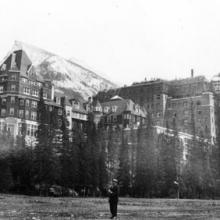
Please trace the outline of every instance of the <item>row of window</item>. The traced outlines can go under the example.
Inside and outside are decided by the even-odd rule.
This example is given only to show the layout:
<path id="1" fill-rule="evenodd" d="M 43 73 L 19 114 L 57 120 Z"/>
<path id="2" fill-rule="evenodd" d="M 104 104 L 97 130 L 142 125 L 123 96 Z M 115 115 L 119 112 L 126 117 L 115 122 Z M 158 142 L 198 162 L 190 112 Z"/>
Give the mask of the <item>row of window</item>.
<path id="1" fill-rule="evenodd" d="M 27 83 L 33 86 L 36 86 L 41 87 L 42 85 L 42 83 L 34 81 L 29 80 L 26 78 L 21 78 L 21 80 L 23 83 Z"/>
<path id="2" fill-rule="evenodd" d="M 25 110 L 20 109 L 18 112 L 18 117 L 21 118 L 29 119 L 33 120 L 37 120 L 37 112 L 36 112 Z M 10 108 L 9 111 L 9 116 L 15 116 L 15 110 L 14 108 Z M 6 109 L 1 109 L 1 115 L 2 117 L 6 116 Z"/>
<path id="3" fill-rule="evenodd" d="M 30 124 L 26 124 L 26 135 L 30 136 L 35 137 L 37 136 L 37 132 L 38 126 L 36 125 Z M 18 126 L 18 134 L 21 135 L 22 135 L 22 123 L 19 123 Z"/>
<path id="4" fill-rule="evenodd" d="M 21 105 L 19 106 L 24 106 L 24 105 L 28 107 L 31 106 L 33 108 L 37 108 L 37 101 L 31 100 L 33 101 L 27 100 L 29 99 L 23 100 L 25 99 L 20 99 L 19 104 Z M 15 104 L 15 97 L 11 96 L 13 97 L 10 97 L 10 102 L 11 104 Z M 7 101 L 7 100 L 6 98 L 2 98 L 2 105 L 5 105 Z"/>
<path id="5" fill-rule="evenodd" d="M 74 118 L 86 120 L 87 116 L 88 115 L 77 113 L 74 112 L 72 116 Z M 61 110 L 62 112 L 62 109 L 58 109 Z M 59 111 L 58 110 L 58 112 L 59 112 Z"/>
<path id="6" fill-rule="evenodd" d="M 18 111 L 18 117 L 20 118 L 24 118 L 24 114 L 25 115 L 25 119 L 37 120 L 37 113 L 33 111 L 31 111 L 31 115 L 29 110 L 25 110 L 21 109 L 19 110 Z M 15 108 L 11 107 L 9 110 L 9 115 L 11 116 L 15 116 Z M 2 108 L 1 111 L 1 116 L 4 117 L 6 116 L 6 109 Z M 75 117 L 82 119 L 86 119 L 86 115 L 85 115 L 80 114 Z M 62 109 L 58 109 L 58 115 L 62 115 L 63 112 Z"/>
<path id="7" fill-rule="evenodd" d="M 32 89 L 28 87 L 24 87 L 23 89 L 23 93 L 27 95 L 31 95 L 37 97 L 39 97 L 39 90 L 37 89 Z M 43 98 L 47 99 L 48 98 L 48 94 L 45 92 L 43 92 Z"/>
<path id="8" fill-rule="evenodd" d="M 185 102 L 175 102 L 169 103 L 169 105 L 167 106 L 172 107 L 181 106 L 186 107 L 192 104 L 190 103 L 192 102 L 183 101 Z M 201 105 L 201 101 L 199 100 L 197 100 L 196 103 L 192 103 L 197 105 L 199 105 L 197 106 Z"/>
<path id="9" fill-rule="evenodd" d="M 13 92 L 16 91 L 16 85 L 11 85 L 9 89 L 9 90 Z M 0 93 L 3 93 L 4 91 L 4 86 L 0 86 Z"/>
<path id="10" fill-rule="evenodd" d="M 20 99 L 20 104 L 19 102 L 20 106 L 24 106 L 25 104 L 26 107 L 30 107 L 31 106 L 33 108 L 37 108 L 37 101 L 32 100 L 31 102 L 29 99 L 23 100 L 25 99 Z"/>
<path id="11" fill-rule="evenodd" d="M 39 90 L 37 89 L 32 89 L 32 90 L 28 87 L 24 87 L 23 89 L 23 93 L 27 95 L 31 95 L 37 97 L 39 97 Z M 16 91 L 16 84 L 15 86 L 14 84 L 10 86 L 9 90 L 12 92 Z M 3 93 L 4 91 L 4 86 L 0 86 L 0 93 Z M 44 99 L 45 98 L 47 98 L 47 94 L 45 91 L 43 94 Z"/>

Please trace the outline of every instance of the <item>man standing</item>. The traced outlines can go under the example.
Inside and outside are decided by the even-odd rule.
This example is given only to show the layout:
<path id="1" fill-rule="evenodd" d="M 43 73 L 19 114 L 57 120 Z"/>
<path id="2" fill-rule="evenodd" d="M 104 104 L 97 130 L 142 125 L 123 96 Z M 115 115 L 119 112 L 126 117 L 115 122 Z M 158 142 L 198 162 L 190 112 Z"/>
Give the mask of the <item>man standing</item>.
<path id="1" fill-rule="evenodd" d="M 117 217 L 117 212 L 118 196 L 118 183 L 117 179 L 113 179 L 112 181 L 112 185 L 108 191 L 109 197 L 110 210 L 112 215 L 111 218 L 112 220 L 115 217 Z"/>

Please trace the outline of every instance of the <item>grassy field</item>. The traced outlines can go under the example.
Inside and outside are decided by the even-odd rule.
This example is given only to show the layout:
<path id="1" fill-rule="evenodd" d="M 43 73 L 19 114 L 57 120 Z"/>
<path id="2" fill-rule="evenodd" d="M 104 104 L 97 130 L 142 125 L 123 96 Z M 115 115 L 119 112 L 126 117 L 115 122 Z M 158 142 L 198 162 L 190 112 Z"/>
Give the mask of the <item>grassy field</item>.
<path id="1" fill-rule="evenodd" d="M 0 219 L 28 219 L 32 220 L 47 219 L 97 219 L 109 219 L 110 216 L 107 198 L 63 198 L 41 197 L 20 196 L 0 194 Z M 208 200 L 187 200 L 165 199 L 144 199 L 120 198 L 118 209 L 118 219 L 124 219 L 128 220 L 135 219 L 151 219 L 155 220 L 166 219 L 179 219 L 183 220 L 194 219 L 200 219 L 209 220 L 220 219 L 220 201 Z"/>

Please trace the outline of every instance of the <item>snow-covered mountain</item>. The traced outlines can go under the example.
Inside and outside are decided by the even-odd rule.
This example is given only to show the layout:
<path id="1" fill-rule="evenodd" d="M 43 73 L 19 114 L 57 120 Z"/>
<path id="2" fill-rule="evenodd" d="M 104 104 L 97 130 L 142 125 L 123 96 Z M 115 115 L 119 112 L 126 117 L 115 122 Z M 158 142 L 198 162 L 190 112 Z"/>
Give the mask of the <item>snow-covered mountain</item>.
<path id="1" fill-rule="evenodd" d="M 65 91 L 71 92 L 78 93 L 85 99 L 96 94 L 99 91 L 117 87 L 115 86 L 117 85 L 99 75 L 93 71 L 71 60 L 66 59 L 60 56 L 28 44 L 22 43 L 24 42 L 15 41 L 12 51 L 21 49 L 25 51 L 31 60 L 33 65 L 35 68 L 37 73 L 44 78 L 51 79 L 57 88 Z"/>

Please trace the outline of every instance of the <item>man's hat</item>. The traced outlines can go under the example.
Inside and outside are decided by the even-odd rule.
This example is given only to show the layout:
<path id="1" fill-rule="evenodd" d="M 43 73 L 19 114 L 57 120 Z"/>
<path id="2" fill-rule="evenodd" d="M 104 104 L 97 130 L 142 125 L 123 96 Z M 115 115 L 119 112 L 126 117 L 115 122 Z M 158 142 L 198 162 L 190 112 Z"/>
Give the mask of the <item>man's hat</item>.
<path id="1" fill-rule="evenodd" d="M 118 180 L 116 179 L 111 180 L 116 183 L 118 183 Z"/>

